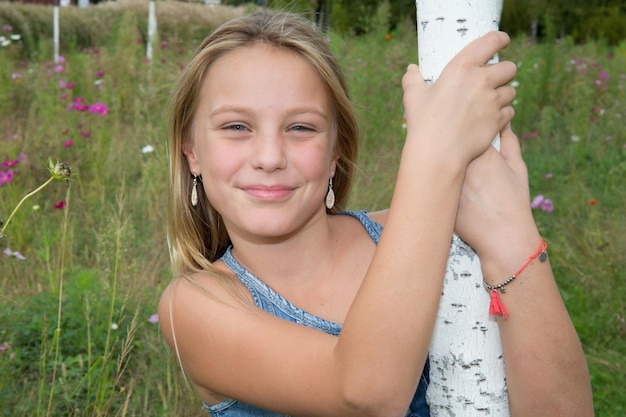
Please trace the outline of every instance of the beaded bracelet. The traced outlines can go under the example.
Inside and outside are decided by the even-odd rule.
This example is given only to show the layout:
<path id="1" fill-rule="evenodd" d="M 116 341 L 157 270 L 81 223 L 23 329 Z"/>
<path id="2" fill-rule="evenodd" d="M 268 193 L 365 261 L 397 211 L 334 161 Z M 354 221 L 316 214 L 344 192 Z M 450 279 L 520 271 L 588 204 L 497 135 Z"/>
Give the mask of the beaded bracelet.
<path id="1" fill-rule="evenodd" d="M 501 315 L 506 319 L 509 315 L 506 309 L 499 298 L 498 291 L 505 294 L 506 290 L 505 287 L 510 283 L 536 258 L 538 258 L 540 262 L 545 262 L 548 258 L 546 250 L 548 245 L 541 237 L 540 245 L 536 252 L 531 255 L 524 265 L 516 272 L 504 281 L 496 285 L 490 285 L 483 279 L 483 283 L 486 289 L 491 292 L 491 298 L 489 312 L 490 315 Z"/>

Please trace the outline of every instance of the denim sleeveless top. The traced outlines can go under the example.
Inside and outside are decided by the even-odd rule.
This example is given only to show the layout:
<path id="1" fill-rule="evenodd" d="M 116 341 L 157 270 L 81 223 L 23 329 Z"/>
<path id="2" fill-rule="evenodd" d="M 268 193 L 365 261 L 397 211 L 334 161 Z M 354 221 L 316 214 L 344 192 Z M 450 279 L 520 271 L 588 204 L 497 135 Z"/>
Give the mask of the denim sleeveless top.
<path id="1" fill-rule="evenodd" d="M 295 306 L 279 294 L 274 291 L 261 280 L 248 271 L 235 260 L 231 252 L 232 247 L 229 247 L 221 259 L 236 275 L 247 288 L 251 294 L 256 306 L 280 318 L 328 333 L 336 336 L 340 333 L 342 325 L 331 322 L 306 312 Z M 209 411 L 211 417 L 290 417 L 285 415 L 269 411 L 232 399 L 228 399 L 211 406 L 203 403 L 204 408 Z M 430 415 L 425 396 L 429 381 L 429 367 L 427 361 L 414 397 L 407 412 L 405 417 L 430 417 Z M 383 227 L 368 217 L 366 211 L 341 212 L 340 214 L 353 216 L 360 221 L 373 240 L 377 245 Z"/>

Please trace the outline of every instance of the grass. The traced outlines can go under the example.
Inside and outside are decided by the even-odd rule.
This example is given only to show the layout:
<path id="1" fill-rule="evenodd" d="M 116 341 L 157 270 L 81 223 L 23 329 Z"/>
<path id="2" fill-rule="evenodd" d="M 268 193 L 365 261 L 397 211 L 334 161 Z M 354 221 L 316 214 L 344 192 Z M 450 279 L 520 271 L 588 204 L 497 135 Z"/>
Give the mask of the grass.
<path id="1" fill-rule="evenodd" d="M 19 34 L 18 21 L 29 34 L 0 50 L 0 169 L 0 218 L 6 219 L 23 196 L 49 179 L 48 158 L 69 162 L 73 172 L 69 186 L 57 180 L 27 200 L 11 220 L 0 245 L 0 347 L 0 416 L 205 415 L 183 387 L 173 362 L 152 319 L 160 292 L 170 279 L 165 232 L 165 184 L 167 180 L 167 155 L 164 120 L 165 103 L 176 76 L 210 25 L 198 16 L 208 9 L 193 4 L 160 2 L 158 8 L 170 8 L 172 15 L 159 29 L 159 40 L 152 63 L 145 61 L 144 11 L 122 15 L 118 11 L 138 9 L 138 4 L 121 2 L 102 13 L 108 33 L 86 39 L 70 38 L 62 45 L 63 68 L 60 72 L 52 60 L 52 48 L 42 24 L 26 26 L 27 16 L 45 13 L 31 6 L 18 20 L 17 7 L 9 13 L 0 3 L 0 25 L 15 25 L 11 31 L 2 26 L 0 35 Z M 622 416 L 626 410 L 626 362 L 626 284 L 623 278 L 626 270 L 626 129 L 626 42 L 610 49 L 598 41 L 576 46 L 567 40 L 535 44 L 517 37 L 501 57 L 518 63 L 516 118 L 512 127 L 520 135 L 530 173 L 532 197 L 540 194 L 553 202 L 553 211 L 535 210 L 537 222 L 549 244 L 556 277 L 585 349 L 591 373 L 597 416 Z M 407 23 L 388 36 L 383 29 L 360 38 L 329 36 L 344 65 L 362 124 L 361 168 L 350 204 L 351 208 L 379 209 L 388 205 L 403 137 L 400 78 L 408 62 L 417 62 L 415 35 Z M 105 103 L 107 114 L 66 109 L 79 96 L 85 104 Z M 93 12 L 73 10 L 76 19 L 97 19 Z M 232 8 L 221 16 L 232 16 Z"/>

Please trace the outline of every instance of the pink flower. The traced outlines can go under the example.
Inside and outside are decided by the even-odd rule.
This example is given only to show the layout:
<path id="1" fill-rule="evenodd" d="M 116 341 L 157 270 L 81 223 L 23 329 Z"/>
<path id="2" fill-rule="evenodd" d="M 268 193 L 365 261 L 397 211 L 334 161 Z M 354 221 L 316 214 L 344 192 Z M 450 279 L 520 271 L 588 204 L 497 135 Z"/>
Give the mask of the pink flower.
<path id="1" fill-rule="evenodd" d="M 69 94 L 70 93 L 65 93 L 59 96 L 60 101 L 61 100 L 64 100 L 68 98 Z"/>
<path id="2" fill-rule="evenodd" d="M 102 116 L 106 116 L 108 113 L 108 108 L 104 103 L 100 103 L 99 102 L 92 104 L 89 108 L 90 113 L 99 114 Z"/>
<path id="3" fill-rule="evenodd" d="M 59 56 L 58 59 L 58 63 L 61 64 L 65 63 L 66 61 L 65 57 L 63 56 Z"/>
<path id="4" fill-rule="evenodd" d="M 83 130 L 79 132 L 79 135 L 84 138 L 89 138 L 91 135 L 90 131 L 86 130 Z"/>
<path id="5" fill-rule="evenodd" d="M 63 143 L 63 145 L 66 149 L 67 148 L 71 147 L 73 144 L 73 140 L 71 139 L 68 140 Z"/>
<path id="6" fill-rule="evenodd" d="M 54 205 L 54 208 L 57 209 L 62 209 L 66 206 L 66 202 L 62 200 L 60 201 Z"/>
<path id="7" fill-rule="evenodd" d="M 547 173 L 543 176 L 547 179 L 549 179 L 553 177 L 553 174 L 551 173 Z"/>
<path id="8" fill-rule="evenodd" d="M 19 79 L 20 77 L 21 79 L 21 74 L 17 73 L 12 73 L 11 78 L 14 81 Z"/>
<path id="9" fill-rule="evenodd" d="M 159 319 L 158 314 L 153 314 L 146 320 L 149 322 L 154 324 L 159 322 Z"/>
<path id="10" fill-rule="evenodd" d="M 544 197 L 544 195 L 540 194 L 535 197 L 531 203 L 531 208 L 536 209 L 534 208 L 539 208 L 544 211 L 547 212 L 551 212 L 554 210 L 554 206 L 551 200 Z"/>
<path id="11" fill-rule="evenodd" d="M 54 72 L 59 73 L 63 72 L 64 68 L 63 65 L 59 65 L 61 64 L 54 66 Z"/>
<path id="12" fill-rule="evenodd" d="M 599 77 L 603 79 L 608 81 L 610 78 L 608 74 L 604 70 L 599 73 Z"/>
<path id="13" fill-rule="evenodd" d="M 550 199 L 546 199 L 542 201 L 540 206 L 542 210 L 549 213 L 553 211 L 554 210 L 554 206 L 551 200 Z"/>
<path id="14" fill-rule="evenodd" d="M 97 70 L 96 77 L 100 78 L 103 77 L 104 73 L 104 71 L 103 70 L 99 70 L 98 72 Z"/>
<path id="15" fill-rule="evenodd" d="M 545 198 L 542 194 L 540 194 L 536 196 L 531 203 L 531 208 L 538 208 L 542 202 Z"/>
<path id="16" fill-rule="evenodd" d="M 3 186 L 13 180 L 13 171 L 11 170 L 5 171 L 7 172 L 0 171 L 0 186 Z"/>

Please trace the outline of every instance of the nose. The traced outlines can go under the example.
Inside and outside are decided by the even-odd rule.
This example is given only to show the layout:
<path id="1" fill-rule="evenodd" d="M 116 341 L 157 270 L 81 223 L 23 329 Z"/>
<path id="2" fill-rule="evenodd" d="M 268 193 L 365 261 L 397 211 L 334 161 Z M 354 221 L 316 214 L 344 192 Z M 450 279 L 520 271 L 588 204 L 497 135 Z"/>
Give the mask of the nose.
<path id="1" fill-rule="evenodd" d="M 285 142 L 281 132 L 257 132 L 254 142 L 254 147 L 252 157 L 252 163 L 255 168 L 270 172 L 282 169 L 286 166 L 287 162 L 285 145 Z"/>

